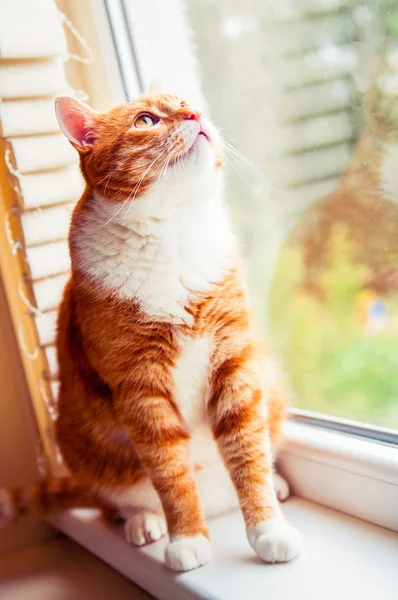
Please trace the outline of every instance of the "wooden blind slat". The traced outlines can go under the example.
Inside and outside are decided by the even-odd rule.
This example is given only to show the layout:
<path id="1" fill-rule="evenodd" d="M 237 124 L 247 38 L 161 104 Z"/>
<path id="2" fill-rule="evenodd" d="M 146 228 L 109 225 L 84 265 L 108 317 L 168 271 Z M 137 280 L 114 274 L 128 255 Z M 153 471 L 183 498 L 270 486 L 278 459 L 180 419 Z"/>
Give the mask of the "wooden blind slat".
<path id="1" fill-rule="evenodd" d="M 77 165 L 72 165 L 65 168 L 47 172 L 25 175 L 21 178 L 20 183 L 23 199 L 25 209 L 31 209 L 71 201 L 75 201 L 81 196 L 83 189 L 83 182 Z"/>
<path id="2" fill-rule="evenodd" d="M 54 98 L 60 95 L 76 95 L 67 82 L 65 71 L 65 61 L 68 55 L 63 22 L 73 29 L 58 10 L 55 0 L 0 0 L 0 125 L 1 145 L 0 212 L 6 225 L 7 235 L 0 236 L 6 247 L 6 260 L 4 249 L 0 258 L 2 273 L 12 273 L 12 290 L 8 290 L 14 324 L 20 341 L 21 355 L 29 383 L 40 432 L 53 474 L 59 474 L 59 457 L 54 446 L 54 430 L 55 402 L 58 389 L 57 376 L 58 369 L 54 344 L 57 309 L 70 268 L 69 252 L 66 238 L 72 209 L 83 189 L 76 153 L 60 132 L 55 115 Z"/>
<path id="3" fill-rule="evenodd" d="M 65 240 L 39 246 L 34 246 L 26 249 L 27 258 L 30 268 L 32 279 L 35 280 L 59 274 L 64 273 L 70 269 L 70 261 L 68 247 Z"/>
<path id="4" fill-rule="evenodd" d="M 53 134 L 33 136 L 28 138 L 8 138 L 7 142 L 14 155 L 16 166 L 20 173 L 27 173 L 55 169 L 72 164 L 77 164 L 77 159 L 76 152 L 72 147 L 63 134 Z"/>
<path id="5" fill-rule="evenodd" d="M 2 99 L 29 98 L 36 97 L 55 96 L 63 93 L 70 94 L 71 90 L 67 82 L 64 69 L 64 61 L 61 59 L 51 59 L 47 60 L 39 60 L 17 63 L 0 62 L 0 96 Z M 29 119 L 28 114 L 25 118 Z"/>
<path id="6" fill-rule="evenodd" d="M 2 137 L 21 136 L 54 132 L 59 132 L 59 129 L 54 110 L 54 100 L 46 98 L 37 98 L 28 100 L 18 99 L 0 101 L 0 129 Z"/>
<path id="7" fill-rule="evenodd" d="M 58 34 L 61 21 L 61 17 L 54 2 L 48 2 L 48 0 L 3 0 L 0 4 L 0 59 L 16 59 L 51 56 L 66 56 L 67 48 L 65 36 Z"/>
<path id="8" fill-rule="evenodd" d="M 41 346 L 54 345 L 55 341 L 56 331 L 57 311 L 51 311 L 36 317 L 36 325 L 38 330 L 40 342 Z"/>
<path id="9" fill-rule="evenodd" d="M 55 346 L 47 346 L 44 351 L 47 359 L 49 370 L 49 375 L 52 380 L 57 380 L 58 378 L 59 371 L 58 367 L 56 350 Z"/>
<path id="10" fill-rule="evenodd" d="M 43 244 L 60 240 L 66 240 L 68 233 L 70 217 L 75 203 L 69 203 L 41 209 L 40 211 L 31 211 L 23 213 L 21 217 L 24 233 L 25 242 L 28 247 L 34 245 Z"/>
<path id="11" fill-rule="evenodd" d="M 61 300 L 64 288 L 69 277 L 69 273 L 61 273 L 63 274 L 53 276 L 33 283 L 33 288 L 38 309 L 42 311 L 46 311 L 57 308 Z"/>

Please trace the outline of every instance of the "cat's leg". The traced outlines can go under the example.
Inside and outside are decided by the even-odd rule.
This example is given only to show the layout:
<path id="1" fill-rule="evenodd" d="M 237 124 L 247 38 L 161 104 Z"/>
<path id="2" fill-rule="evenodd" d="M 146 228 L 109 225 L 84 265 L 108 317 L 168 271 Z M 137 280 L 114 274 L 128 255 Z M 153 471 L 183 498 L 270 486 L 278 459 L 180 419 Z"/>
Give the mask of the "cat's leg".
<path id="1" fill-rule="evenodd" d="M 121 385 L 115 398 L 115 407 L 118 417 L 122 421 L 128 432 L 135 449 L 161 500 L 166 518 L 170 540 L 165 551 L 166 564 L 174 570 L 183 571 L 196 568 L 207 563 L 210 558 L 210 547 L 209 536 L 195 483 L 190 469 L 188 450 L 189 435 L 182 422 L 171 396 L 165 387 L 160 385 L 158 379 L 145 386 L 142 381 Z M 152 370 L 148 369 L 145 376 L 150 376 Z M 140 394 L 137 390 L 149 390 Z M 158 370 L 166 366 L 157 365 Z"/>
<path id="2" fill-rule="evenodd" d="M 267 400 L 267 424 L 274 460 L 278 452 L 283 436 L 283 427 L 286 420 L 286 407 L 289 402 L 289 392 L 285 384 L 284 379 L 276 362 L 268 355 L 264 355 L 260 361 L 261 367 L 260 373 L 263 392 Z M 274 485 L 278 500 L 282 502 L 286 501 L 290 494 L 290 488 L 288 483 L 284 477 L 278 472 L 274 472 Z"/>
<path id="3" fill-rule="evenodd" d="M 250 344 L 243 344 L 240 339 L 231 341 L 222 350 L 222 359 L 215 367 L 211 381 L 208 409 L 214 435 L 237 492 L 245 522 L 249 543 L 258 555 L 266 562 L 286 562 L 296 557 L 301 552 L 301 539 L 297 531 L 286 523 L 278 504 L 273 479 L 271 446 L 267 429 L 266 408 L 258 370 Z"/>

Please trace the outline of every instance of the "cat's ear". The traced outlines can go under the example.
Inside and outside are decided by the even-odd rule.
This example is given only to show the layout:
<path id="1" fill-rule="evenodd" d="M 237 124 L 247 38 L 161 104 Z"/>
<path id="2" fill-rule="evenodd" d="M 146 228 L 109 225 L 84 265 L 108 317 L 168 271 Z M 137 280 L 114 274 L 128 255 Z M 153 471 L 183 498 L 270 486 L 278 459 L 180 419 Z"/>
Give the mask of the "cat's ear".
<path id="1" fill-rule="evenodd" d="M 61 130 L 69 140 L 73 146 L 77 149 L 79 153 L 85 153 L 90 150 L 95 139 L 95 117 L 97 113 L 87 105 L 69 96 L 65 96 L 56 98 L 55 105 L 55 110 L 57 119 Z"/>
<path id="2" fill-rule="evenodd" d="M 160 80 L 156 78 L 153 78 L 151 82 L 149 88 L 149 95 L 154 95 L 164 92 L 163 87 Z"/>

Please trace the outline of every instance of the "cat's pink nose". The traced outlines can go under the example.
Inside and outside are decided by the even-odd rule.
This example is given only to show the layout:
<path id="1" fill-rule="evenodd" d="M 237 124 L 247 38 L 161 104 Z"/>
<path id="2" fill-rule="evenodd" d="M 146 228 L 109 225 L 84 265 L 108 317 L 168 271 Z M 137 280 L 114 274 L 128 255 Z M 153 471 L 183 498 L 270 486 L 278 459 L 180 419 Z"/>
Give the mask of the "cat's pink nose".
<path id="1" fill-rule="evenodd" d="M 194 120 L 198 122 L 200 121 L 200 117 L 201 115 L 199 111 L 191 111 L 187 113 L 185 117 L 188 120 Z"/>

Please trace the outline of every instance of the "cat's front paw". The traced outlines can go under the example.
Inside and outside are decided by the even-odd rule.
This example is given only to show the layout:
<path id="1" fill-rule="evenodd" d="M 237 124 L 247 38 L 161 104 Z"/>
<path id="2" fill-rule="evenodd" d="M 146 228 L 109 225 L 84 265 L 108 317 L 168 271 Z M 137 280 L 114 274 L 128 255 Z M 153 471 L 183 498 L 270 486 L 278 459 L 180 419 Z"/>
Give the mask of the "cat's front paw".
<path id="1" fill-rule="evenodd" d="M 258 556 L 266 563 L 285 562 L 291 561 L 301 553 L 302 547 L 302 540 L 298 531 L 286 523 L 284 519 L 280 514 L 271 519 L 261 523 L 254 527 L 247 527 L 247 536 L 250 544 Z"/>
<path id="2" fill-rule="evenodd" d="M 167 544 L 165 551 L 165 561 L 168 567 L 175 571 L 187 571 L 195 569 L 208 563 L 211 556 L 211 548 L 209 540 L 204 535 L 190 536 L 176 536 Z"/>
<path id="3" fill-rule="evenodd" d="M 143 509 L 137 509 L 127 519 L 124 527 L 126 540 L 130 543 L 136 546 L 141 546 L 149 544 L 158 540 L 167 533 L 167 526 L 164 514 L 162 514 Z"/>

